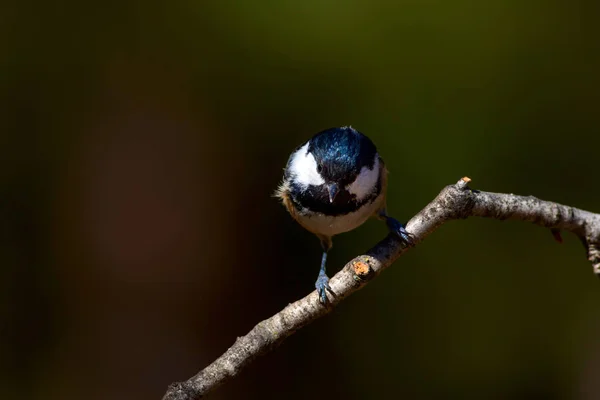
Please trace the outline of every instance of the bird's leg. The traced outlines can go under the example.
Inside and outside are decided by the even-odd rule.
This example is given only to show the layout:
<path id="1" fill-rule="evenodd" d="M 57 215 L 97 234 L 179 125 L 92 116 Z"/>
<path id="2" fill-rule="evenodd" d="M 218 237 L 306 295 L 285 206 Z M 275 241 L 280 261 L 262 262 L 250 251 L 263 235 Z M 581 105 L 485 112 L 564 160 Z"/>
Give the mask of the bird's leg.
<path id="1" fill-rule="evenodd" d="M 404 245 L 409 246 L 414 244 L 410 234 L 406 230 L 404 225 L 394 218 L 387 215 L 387 212 L 385 206 L 378 211 L 377 216 L 380 219 L 385 221 L 388 227 L 391 232 L 396 234 Z"/>
<path id="2" fill-rule="evenodd" d="M 334 292 L 329 285 L 329 279 L 326 273 L 326 264 L 327 256 L 328 252 L 332 245 L 331 237 L 324 237 L 319 237 L 321 241 L 321 245 L 323 250 L 321 265 L 318 277 L 315 283 L 315 286 L 321 303 L 326 305 L 328 301 L 326 291 Z"/>

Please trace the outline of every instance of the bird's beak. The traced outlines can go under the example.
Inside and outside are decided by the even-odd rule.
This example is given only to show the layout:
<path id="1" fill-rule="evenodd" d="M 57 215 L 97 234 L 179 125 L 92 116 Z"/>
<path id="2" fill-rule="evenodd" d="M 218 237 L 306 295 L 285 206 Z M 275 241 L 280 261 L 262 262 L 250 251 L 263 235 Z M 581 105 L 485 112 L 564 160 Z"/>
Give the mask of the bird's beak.
<path id="1" fill-rule="evenodd" d="M 333 184 L 326 185 L 328 190 L 330 203 L 332 203 L 339 192 L 339 189 L 337 184 L 333 183 Z"/>

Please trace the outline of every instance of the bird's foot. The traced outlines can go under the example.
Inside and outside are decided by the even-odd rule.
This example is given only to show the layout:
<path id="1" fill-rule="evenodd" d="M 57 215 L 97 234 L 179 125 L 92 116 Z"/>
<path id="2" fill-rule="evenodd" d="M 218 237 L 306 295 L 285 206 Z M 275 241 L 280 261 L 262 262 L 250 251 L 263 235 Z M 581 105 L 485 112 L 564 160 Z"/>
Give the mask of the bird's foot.
<path id="1" fill-rule="evenodd" d="M 412 238 L 410 233 L 407 232 L 403 224 L 402 224 L 397 220 L 391 217 L 387 217 L 386 222 L 389 230 L 397 235 L 405 246 L 410 246 L 415 244 Z"/>
<path id="2" fill-rule="evenodd" d="M 320 302 L 325 306 L 328 302 L 326 291 L 328 291 L 333 294 L 333 291 L 329 284 L 329 279 L 324 272 L 320 272 L 316 281 L 315 285 L 319 298 Z"/>

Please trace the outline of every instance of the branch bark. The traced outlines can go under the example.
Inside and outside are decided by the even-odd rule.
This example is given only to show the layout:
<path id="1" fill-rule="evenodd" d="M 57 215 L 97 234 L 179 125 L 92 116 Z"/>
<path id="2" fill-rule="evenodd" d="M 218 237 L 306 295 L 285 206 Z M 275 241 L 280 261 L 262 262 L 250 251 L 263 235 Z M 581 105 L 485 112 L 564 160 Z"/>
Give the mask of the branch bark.
<path id="1" fill-rule="evenodd" d="M 402 246 L 394 235 L 390 234 L 364 255 L 358 256 L 345 265 L 329 282 L 336 296 L 329 295 L 330 305 L 326 307 L 322 306 L 315 291 L 302 299 L 290 304 L 278 313 L 259 323 L 246 335 L 238 338 L 228 350 L 211 364 L 186 381 L 170 385 L 162 400 L 192 400 L 199 399 L 238 374 L 257 357 L 276 347 L 297 330 L 328 313 L 345 298 L 361 288 L 388 267 L 409 248 Z M 406 229 L 412 236 L 416 245 L 445 222 L 474 216 L 504 220 L 508 219 L 526 221 L 550 229 L 557 240 L 561 241 L 560 230 L 572 232 L 582 241 L 595 274 L 600 275 L 600 215 L 572 207 L 538 199 L 532 196 L 494 193 L 472 190 L 468 185 L 470 179 L 466 177 L 442 190 L 437 197 L 407 223 Z"/>

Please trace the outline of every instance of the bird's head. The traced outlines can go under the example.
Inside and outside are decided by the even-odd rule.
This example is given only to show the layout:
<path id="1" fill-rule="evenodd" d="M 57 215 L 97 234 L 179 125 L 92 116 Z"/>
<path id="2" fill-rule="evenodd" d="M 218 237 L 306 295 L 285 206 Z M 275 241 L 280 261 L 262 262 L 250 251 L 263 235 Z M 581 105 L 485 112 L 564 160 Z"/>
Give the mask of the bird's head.
<path id="1" fill-rule="evenodd" d="M 293 183 L 312 193 L 323 202 L 340 205 L 352 201 L 359 202 L 376 191 L 379 183 L 380 175 L 379 157 L 375 146 L 370 139 L 351 127 L 341 127 L 328 129 L 317 134 L 299 148 L 291 155 L 286 172 Z"/>

